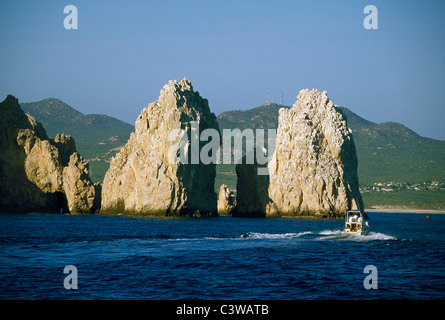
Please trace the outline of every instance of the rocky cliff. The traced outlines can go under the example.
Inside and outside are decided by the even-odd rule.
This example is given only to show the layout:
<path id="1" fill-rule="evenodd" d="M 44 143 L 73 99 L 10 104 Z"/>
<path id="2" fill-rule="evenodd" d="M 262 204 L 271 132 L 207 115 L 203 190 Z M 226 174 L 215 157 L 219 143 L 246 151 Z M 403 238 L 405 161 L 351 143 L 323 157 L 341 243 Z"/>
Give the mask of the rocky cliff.
<path id="1" fill-rule="evenodd" d="M 32 116 L 23 113 L 15 97 L 9 95 L 0 105 L 0 211 L 7 212 L 57 212 L 86 213 L 94 212 L 97 208 L 95 188 L 88 177 L 88 166 L 84 159 L 76 152 L 75 143 L 72 137 L 58 134 L 53 140 L 49 140 L 44 129 Z"/>
<path id="2" fill-rule="evenodd" d="M 102 195 L 102 210 L 106 212 L 169 215 L 204 215 L 215 214 L 217 210 L 217 200 L 214 188 L 214 181 L 216 173 L 215 164 L 194 163 L 191 158 L 195 155 L 197 150 L 192 148 L 199 147 L 198 155 L 204 143 L 198 140 L 198 146 L 193 146 L 192 136 L 199 136 L 204 129 L 213 128 L 219 131 L 216 117 L 210 110 L 207 100 L 202 98 L 199 93 L 194 91 L 191 83 L 187 78 L 179 82 L 173 80 L 168 82 L 161 91 L 158 101 L 149 104 L 147 108 L 143 109 L 135 124 L 135 132 L 131 134 L 129 141 L 111 161 L 109 169 L 105 176 Z M 185 153 L 188 163 L 177 161 L 176 155 L 181 152 Z M 191 125 L 192 120 L 199 124 L 199 130 Z M 179 144 L 179 148 L 174 147 Z"/>
<path id="3" fill-rule="evenodd" d="M 269 195 L 282 215 L 324 215 L 332 217 L 342 216 L 349 209 L 363 209 L 363 204 L 358 185 L 356 152 L 351 130 L 347 126 L 346 120 L 327 96 L 326 92 L 305 89 L 300 92 L 295 103 L 291 109 L 280 109 L 275 153 L 269 165 Z"/>
<path id="4" fill-rule="evenodd" d="M 223 216 L 227 215 L 231 215 L 236 205 L 236 200 L 234 192 L 231 191 L 227 185 L 223 184 L 222 184 L 219 191 L 217 207 L 219 215 Z"/>

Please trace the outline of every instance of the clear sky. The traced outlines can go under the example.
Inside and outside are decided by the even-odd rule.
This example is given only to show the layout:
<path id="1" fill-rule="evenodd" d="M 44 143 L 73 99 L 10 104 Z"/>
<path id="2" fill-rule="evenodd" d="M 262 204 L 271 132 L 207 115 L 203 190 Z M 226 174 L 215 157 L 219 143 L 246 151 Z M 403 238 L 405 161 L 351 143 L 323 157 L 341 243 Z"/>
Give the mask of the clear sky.
<path id="1" fill-rule="evenodd" d="M 48 97 L 58 98 L 85 114 L 102 113 L 132 123 L 147 104 L 156 100 L 163 85 L 171 79 L 180 80 L 185 77 L 191 80 L 195 90 L 208 99 L 212 110 L 217 115 L 226 110 L 254 108 L 265 102 L 267 88 L 273 102 L 278 102 L 282 90 L 285 105 L 293 105 L 298 91 L 304 88 L 326 90 L 335 104 L 347 107 L 362 117 L 375 122 L 396 121 L 424 136 L 445 140 L 445 1 L 352 0 L 348 1 L 313 0 L 297 1 L 233 0 L 177 1 L 160 0 L 152 1 L 91 1 L 69 0 L 47 1 L 0 0 L 0 97 L 2 101 L 8 93 L 15 95 L 22 102 L 38 101 Z M 378 30 L 366 30 L 362 24 L 366 16 L 362 9 L 370 3 L 378 8 Z M 78 30 L 64 29 L 64 6 L 72 4 L 78 8 Z"/>

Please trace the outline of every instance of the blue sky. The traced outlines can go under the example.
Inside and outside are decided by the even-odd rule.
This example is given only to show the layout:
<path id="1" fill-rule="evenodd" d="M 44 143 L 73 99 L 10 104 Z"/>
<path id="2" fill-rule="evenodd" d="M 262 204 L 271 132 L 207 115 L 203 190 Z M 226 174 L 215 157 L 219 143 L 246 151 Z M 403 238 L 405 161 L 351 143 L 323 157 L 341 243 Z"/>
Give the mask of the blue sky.
<path id="1" fill-rule="evenodd" d="M 0 99 L 11 93 L 22 102 L 36 101 L 49 97 L 58 98 L 84 113 L 103 113 L 133 124 L 142 109 L 150 102 L 157 100 L 160 91 L 167 80 L 187 77 L 201 95 L 209 100 L 210 106 L 215 115 L 227 110 L 253 108 L 265 103 L 267 88 L 273 102 L 278 102 L 282 90 L 285 105 L 292 105 L 300 89 L 313 88 L 326 91 L 335 104 L 347 107 L 359 115 L 374 122 L 395 121 L 403 124 L 424 136 L 445 140 L 445 1 L 378 1 L 374 0 L 326 1 L 241 1 L 167 1 L 79 1 L 73 0 L 45 1 L 1 0 L 0 5 Z M 363 27 L 364 7 L 370 3 L 378 8 L 378 30 L 367 30 Z M 67 30 L 63 28 L 64 7 L 71 4 L 78 8 L 78 30 Z"/>

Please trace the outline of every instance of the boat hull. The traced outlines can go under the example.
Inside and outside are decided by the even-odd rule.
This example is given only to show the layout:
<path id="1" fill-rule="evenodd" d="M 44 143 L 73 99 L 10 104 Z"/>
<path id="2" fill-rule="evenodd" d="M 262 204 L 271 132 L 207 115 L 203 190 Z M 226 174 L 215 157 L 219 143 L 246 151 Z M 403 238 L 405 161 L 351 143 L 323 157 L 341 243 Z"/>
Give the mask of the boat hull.
<path id="1" fill-rule="evenodd" d="M 356 235 L 365 235 L 369 234 L 369 231 L 366 230 L 352 231 L 346 229 L 342 231 L 342 234 L 349 235 L 347 234 Z"/>
<path id="2" fill-rule="evenodd" d="M 369 218 L 366 213 L 363 212 L 359 210 L 348 210 L 345 216 L 345 227 L 342 233 L 347 234 L 351 233 L 349 234 L 365 235 L 369 233 L 369 225 L 367 221 Z"/>

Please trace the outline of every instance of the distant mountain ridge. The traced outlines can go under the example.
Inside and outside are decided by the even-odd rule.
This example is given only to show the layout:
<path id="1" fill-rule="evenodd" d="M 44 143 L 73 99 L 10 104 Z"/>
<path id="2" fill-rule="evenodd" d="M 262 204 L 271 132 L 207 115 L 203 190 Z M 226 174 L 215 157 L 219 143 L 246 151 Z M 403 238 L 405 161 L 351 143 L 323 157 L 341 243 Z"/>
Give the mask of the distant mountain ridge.
<path id="1" fill-rule="evenodd" d="M 48 136 L 52 138 L 58 133 L 62 133 L 70 135 L 74 137 L 77 149 L 81 155 L 90 162 L 90 175 L 93 181 L 97 182 L 101 182 L 105 173 L 108 168 L 108 161 L 128 140 L 130 135 L 134 130 L 134 126 L 115 118 L 100 114 L 91 114 L 85 115 L 58 99 L 52 98 L 48 98 L 37 102 L 20 103 L 20 106 L 24 112 L 34 116 L 45 128 Z"/>
<path id="2" fill-rule="evenodd" d="M 338 107 L 339 111 L 345 115 L 349 126 L 352 130 L 359 162 L 358 168 L 359 180 L 360 185 L 371 185 L 377 182 L 402 182 L 417 183 L 436 180 L 445 181 L 445 141 L 435 140 L 421 136 L 403 125 L 393 122 L 375 123 L 364 119 L 345 107 Z M 128 140 L 130 135 L 134 130 L 134 126 L 114 118 L 104 115 L 93 114 L 85 115 L 61 101 L 52 97 L 41 101 L 20 104 L 23 110 L 36 118 L 45 128 L 49 137 L 54 137 L 56 133 L 64 133 L 74 136 L 78 150 L 90 163 L 90 175 L 95 182 L 102 181 L 108 167 L 110 158 L 115 155 Z M 251 109 L 226 111 L 217 116 L 220 129 L 261 129 L 278 128 L 278 112 L 280 108 L 291 108 L 287 106 L 270 103 Z M 230 165 L 223 165 L 216 169 L 220 172 L 232 169 Z"/>
<path id="3" fill-rule="evenodd" d="M 280 108 L 290 108 L 290 107 L 272 103 L 270 104 L 265 104 L 259 107 L 242 111 L 238 110 L 226 111 L 217 116 L 220 128 L 231 129 L 239 128 L 241 131 L 247 128 L 256 129 L 268 129 L 277 128 L 278 124 L 278 112 Z"/>
<path id="4" fill-rule="evenodd" d="M 361 185 L 369 185 L 379 182 L 400 182 L 417 183 L 438 180 L 445 181 L 445 141 L 435 140 L 430 138 L 422 137 L 408 128 L 396 122 L 386 122 L 378 124 L 367 120 L 359 116 L 347 108 L 340 106 L 336 109 L 346 117 L 348 125 L 352 130 L 359 163 L 358 167 L 359 181 Z M 289 108 L 291 107 L 270 103 L 253 109 L 222 112 L 217 118 L 221 129 L 229 129 L 238 128 L 242 130 L 249 128 L 255 129 L 260 128 L 266 129 L 278 127 L 278 112 L 280 108 Z"/>

